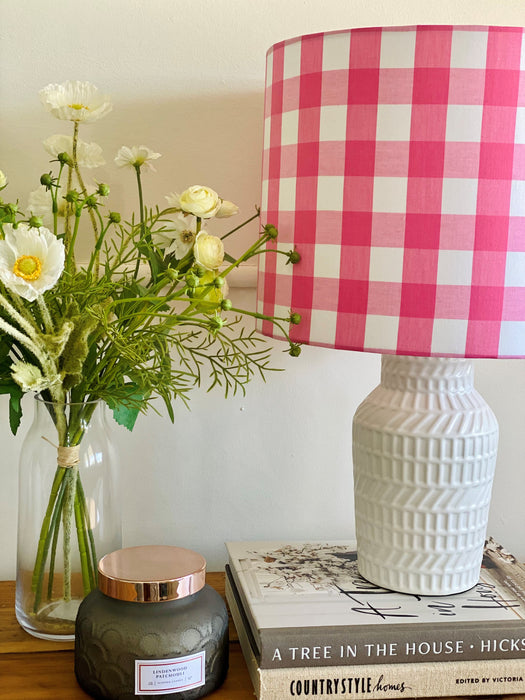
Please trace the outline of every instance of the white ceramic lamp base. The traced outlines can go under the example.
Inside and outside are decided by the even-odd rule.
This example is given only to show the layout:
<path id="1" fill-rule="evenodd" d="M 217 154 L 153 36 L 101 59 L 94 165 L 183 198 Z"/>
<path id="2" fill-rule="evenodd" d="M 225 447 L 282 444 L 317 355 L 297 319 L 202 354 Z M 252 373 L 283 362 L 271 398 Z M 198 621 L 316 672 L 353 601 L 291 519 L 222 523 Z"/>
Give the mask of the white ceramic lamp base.
<path id="1" fill-rule="evenodd" d="M 369 581 L 389 589 L 421 595 L 446 595 L 466 590 L 478 582 L 485 538 L 498 443 L 498 424 L 492 411 L 474 387 L 472 362 L 464 359 L 429 358 L 382 355 L 381 383 L 357 409 L 353 424 L 354 489 L 359 572 Z"/>

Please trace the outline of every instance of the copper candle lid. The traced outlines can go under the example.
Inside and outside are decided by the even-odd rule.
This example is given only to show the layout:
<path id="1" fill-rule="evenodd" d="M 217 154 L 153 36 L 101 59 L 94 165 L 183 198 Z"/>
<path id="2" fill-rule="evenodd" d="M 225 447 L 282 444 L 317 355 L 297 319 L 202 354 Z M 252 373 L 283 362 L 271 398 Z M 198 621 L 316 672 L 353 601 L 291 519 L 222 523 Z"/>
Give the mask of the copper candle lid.
<path id="1" fill-rule="evenodd" d="M 173 546 L 157 545 L 148 545 L 127 548 L 115 551 L 105 556 L 100 560 L 98 568 L 99 573 L 98 586 L 101 592 L 110 597 L 125 601 L 142 602 L 158 602 L 179 599 L 197 592 L 205 586 L 206 560 L 199 554 L 190 550 Z"/>

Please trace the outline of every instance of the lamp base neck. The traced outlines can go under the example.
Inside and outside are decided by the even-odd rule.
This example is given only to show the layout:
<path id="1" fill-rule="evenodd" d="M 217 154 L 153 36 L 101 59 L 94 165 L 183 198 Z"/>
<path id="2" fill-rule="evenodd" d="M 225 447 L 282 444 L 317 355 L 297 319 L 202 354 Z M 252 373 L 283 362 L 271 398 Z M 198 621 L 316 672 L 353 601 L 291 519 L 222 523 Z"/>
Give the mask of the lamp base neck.
<path id="1" fill-rule="evenodd" d="M 462 358 L 420 357 L 389 355 L 382 355 L 381 364 L 381 384 L 388 389 L 434 393 L 454 393 L 458 391 L 463 393 L 472 389 L 474 385 L 474 368 L 471 360 Z"/>

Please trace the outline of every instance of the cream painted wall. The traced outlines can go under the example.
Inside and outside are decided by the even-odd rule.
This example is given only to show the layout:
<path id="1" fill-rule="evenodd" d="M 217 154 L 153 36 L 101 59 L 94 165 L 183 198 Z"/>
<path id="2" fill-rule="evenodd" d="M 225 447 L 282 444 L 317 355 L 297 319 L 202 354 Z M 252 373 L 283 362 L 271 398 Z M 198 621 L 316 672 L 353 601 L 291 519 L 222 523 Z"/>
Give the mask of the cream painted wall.
<path id="1" fill-rule="evenodd" d="M 155 203 L 167 193 L 195 183 L 208 184 L 239 204 L 247 216 L 259 200 L 260 158 L 265 52 L 274 42 L 304 33 L 366 25 L 429 23 L 525 24 L 525 0 L 262 0 L 253 3 L 246 0 L 45 0 L 2 0 L 0 19 L 0 168 L 10 177 L 10 194 L 17 193 L 22 203 L 46 167 L 46 156 L 39 143 L 61 126 L 42 111 L 36 94 L 45 84 L 70 79 L 90 80 L 112 95 L 115 110 L 103 120 L 85 128 L 84 138 L 102 144 L 108 163 L 96 176 L 112 185 L 113 208 L 128 212 L 133 205 L 133 179 L 114 169 L 111 158 L 121 144 L 145 144 L 162 153 L 156 173 L 146 178 L 146 202 Z M 338 538 L 354 536 L 350 433 L 352 415 L 357 405 L 379 380 L 379 356 L 304 348 L 301 359 L 291 360 L 277 343 L 274 363 L 286 369 L 248 387 L 247 396 L 224 400 L 221 394 L 195 393 L 191 412 L 178 405 L 175 424 L 154 414 L 141 419 L 132 435 L 116 426 L 114 436 L 122 456 L 125 544 L 172 543 L 197 549 L 207 557 L 211 569 L 224 564 L 224 540 L 242 538 Z M 525 470 L 524 466 L 525 366 L 519 361 L 477 361 L 477 386 L 495 410 L 501 426 L 500 453 L 490 519 L 490 532 L 525 560 Z M 12 578 L 15 571 L 17 488 L 17 463 L 20 441 L 9 434 L 6 401 L 0 401 L 1 480 L 0 505 L 0 578 Z M 236 288 L 236 303 L 254 304 L 253 289 Z M 31 398 L 25 399 L 28 420 L 31 413 Z"/>

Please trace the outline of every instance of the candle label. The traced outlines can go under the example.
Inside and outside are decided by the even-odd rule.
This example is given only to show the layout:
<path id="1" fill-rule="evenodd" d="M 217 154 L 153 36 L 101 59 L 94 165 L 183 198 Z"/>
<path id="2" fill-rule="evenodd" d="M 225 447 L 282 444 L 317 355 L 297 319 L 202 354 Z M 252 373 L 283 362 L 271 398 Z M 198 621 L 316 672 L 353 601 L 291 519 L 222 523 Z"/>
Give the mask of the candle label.
<path id="1" fill-rule="evenodd" d="M 152 694 L 161 695 L 185 691 L 205 684 L 205 651 L 191 655 L 169 659 L 153 660 L 135 660 L 135 695 L 148 695 Z"/>

